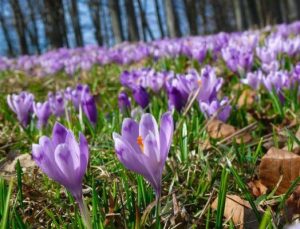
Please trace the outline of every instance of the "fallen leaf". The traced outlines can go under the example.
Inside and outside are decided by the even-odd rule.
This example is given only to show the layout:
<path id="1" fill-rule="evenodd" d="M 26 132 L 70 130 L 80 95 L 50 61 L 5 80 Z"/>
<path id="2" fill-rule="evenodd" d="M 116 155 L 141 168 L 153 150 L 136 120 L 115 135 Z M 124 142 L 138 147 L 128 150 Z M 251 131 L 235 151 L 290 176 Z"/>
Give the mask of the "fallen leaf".
<path id="1" fill-rule="evenodd" d="M 236 227 L 237 228 L 241 229 L 254 228 L 258 228 L 259 224 L 253 211 L 252 210 L 250 205 L 248 201 L 244 200 L 238 196 L 236 195 L 227 195 L 226 198 L 225 202 L 224 217 L 225 217 L 227 221 L 232 220 L 232 221 Z M 213 210 L 217 210 L 218 206 L 218 198 L 216 198 L 212 204 L 211 206 Z"/>
<path id="2" fill-rule="evenodd" d="M 236 138 L 236 142 L 239 144 L 243 142 L 244 143 L 250 142 L 252 138 L 250 134 L 248 133 L 242 133 L 236 136 L 233 135 L 239 130 L 233 126 L 229 124 L 227 124 L 219 120 L 215 119 L 210 121 L 209 121 L 206 128 L 208 133 L 211 138 L 218 139 L 222 139 L 231 136 L 233 136 L 233 138 Z"/>
<path id="3" fill-rule="evenodd" d="M 272 147 L 272 148 L 268 150 L 267 154 L 263 156 L 259 168 L 259 177 L 263 185 L 272 190 L 278 185 L 276 192 L 277 195 L 282 194 L 286 192 L 290 186 L 293 181 L 300 175 L 300 156 L 290 152 Z M 281 183 L 278 183 L 280 180 L 281 179 Z"/>
<path id="4" fill-rule="evenodd" d="M 267 190 L 267 187 L 266 186 L 262 184 L 260 180 L 253 180 L 248 183 L 248 187 L 250 188 L 252 194 L 256 197 L 258 197 L 262 195 L 266 194 Z"/>
<path id="5" fill-rule="evenodd" d="M 15 156 L 12 160 L 8 160 L 4 162 L 0 169 L 0 173 L 13 173 L 15 172 L 15 168 L 18 160 L 20 161 L 20 164 L 23 170 L 24 169 L 31 168 L 36 166 L 35 162 L 32 159 L 31 155 L 29 154 L 23 154 Z"/>
<path id="6" fill-rule="evenodd" d="M 222 122 L 222 121 L 216 119 L 209 121 L 209 122 L 207 126 L 207 131 L 210 137 L 212 138 L 216 138 L 216 139 L 220 138 L 224 138 L 229 136 L 235 133 L 236 131 L 236 129 L 232 126 L 228 124 Z"/>
<path id="7" fill-rule="evenodd" d="M 240 96 L 237 103 L 238 107 L 250 107 L 254 104 L 256 95 L 256 92 L 252 90 L 248 89 L 245 89 Z"/>
<path id="8" fill-rule="evenodd" d="M 289 221 L 292 221 L 293 218 L 295 218 L 295 216 L 299 216 L 300 212 L 300 186 L 298 186 L 287 200 L 286 202 L 285 209 L 285 215 Z"/>

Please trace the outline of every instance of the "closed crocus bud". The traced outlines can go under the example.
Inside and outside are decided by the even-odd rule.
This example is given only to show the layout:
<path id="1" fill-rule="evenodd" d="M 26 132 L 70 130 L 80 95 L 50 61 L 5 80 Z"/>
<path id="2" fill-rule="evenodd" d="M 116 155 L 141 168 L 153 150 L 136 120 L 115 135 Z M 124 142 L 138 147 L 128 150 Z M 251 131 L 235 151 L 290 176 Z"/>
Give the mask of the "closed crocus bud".
<path id="1" fill-rule="evenodd" d="M 145 89 L 141 87 L 136 87 L 138 88 L 133 89 L 133 96 L 137 104 L 139 104 L 144 110 L 149 104 L 149 95 Z"/>
<path id="2" fill-rule="evenodd" d="M 33 104 L 33 108 L 34 112 L 38 119 L 37 127 L 40 129 L 44 126 L 46 126 L 49 118 L 51 114 L 51 109 L 48 101 L 47 101 L 43 103 L 38 102 Z"/>
<path id="3" fill-rule="evenodd" d="M 48 95 L 48 99 L 52 113 L 57 117 L 61 117 L 65 115 L 65 101 L 63 95 L 60 93 L 55 94 L 49 93 Z"/>
<path id="4" fill-rule="evenodd" d="M 25 127 L 29 124 L 32 112 L 32 107 L 34 99 L 34 96 L 30 93 L 26 92 L 22 92 L 18 95 L 14 94 L 12 95 L 8 95 L 7 98 L 7 102 L 11 110 L 15 113 L 16 113 L 18 119 L 22 126 Z"/>
<path id="5" fill-rule="evenodd" d="M 32 155 L 35 162 L 47 176 L 62 185 L 72 194 L 79 205 L 83 218 L 86 224 L 89 225 L 89 218 L 87 210 L 83 202 L 82 191 L 82 181 L 87 168 L 89 157 L 89 153 L 88 144 L 83 134 L 79 133 L 79 143 L 77 142 L 73 133 L 69 130 L 59 123 L 56 123 L 53 129 L 52 138 L 45 136 L 40 137 L 38 144 L 32 144 Z"/>
<path id="6" fill-rule="evenodd" d="M 139 124 L 132 119 L 128 118 L 124 119 L 122 126 L 122 130 L 121 135 L 113 132 L 113 137 L 115 145 L 115 149 L 117 156 L 120 161 L 126 168 L 144 176 L 150 183 L 155 191 L 157 199 L 159 198 L 161 193 L 161 182 L 163 169 L 168 155 L 172 140 L 173 134 L 173 120 L 171 112 L 166 112 L 162 117 L 160 123 L 160 130 L 154 117 L 150 114 L 143 114 Z"/>
<path id="7" fill-rule="evenodd" d="M 124 113 L 130 110 L 131 106 L 131 104 L 127 94 L 124 92 L 120 92 L 118 96 L 118 105 L 121 112 Z"/>
<path id="8" fill-rule="evenodd" d="M 92 124 L 92 125 L 96 125 L 97 121 L 97 117 L 98 117 L 97 113 L 97 109 L 95 100 L 93 96 L 93 95 L 90 94 L 89 90 L 85 90 L 82 94 L 81 99 L 81 103 L 82 109 L 84 113 L 88 119 Z"/>

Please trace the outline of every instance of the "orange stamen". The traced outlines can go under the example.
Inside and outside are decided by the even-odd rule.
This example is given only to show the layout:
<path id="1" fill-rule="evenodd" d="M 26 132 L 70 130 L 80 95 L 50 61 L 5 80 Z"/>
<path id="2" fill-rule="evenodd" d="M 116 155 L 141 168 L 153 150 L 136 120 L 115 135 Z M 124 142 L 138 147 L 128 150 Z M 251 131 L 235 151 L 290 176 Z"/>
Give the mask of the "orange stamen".
<path id="1" fill-rule="evenodd" d="M 198 81 L 198 86 L 201 87 L 202 86 L 202 82 L 200 78 Z"/>
<path id="2" fill-rule="evenodd" d="M 144 146 L 142 136 L 138 136 L 137 140 L 137 144 L 138 144 L 142 152 L 144 152 Z"/>

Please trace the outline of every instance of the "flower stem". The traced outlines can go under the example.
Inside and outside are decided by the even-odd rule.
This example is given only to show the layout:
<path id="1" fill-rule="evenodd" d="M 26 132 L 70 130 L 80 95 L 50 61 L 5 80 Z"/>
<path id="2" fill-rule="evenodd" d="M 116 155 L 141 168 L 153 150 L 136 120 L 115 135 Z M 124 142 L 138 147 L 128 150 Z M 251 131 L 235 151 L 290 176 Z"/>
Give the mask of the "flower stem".
<path id="1" fill-rule="evenodd" d="M 79 207 L 82 219 L 87 229 L 92 229 L 90 217 L 90 214 L 85 202 L 83 198 L 84 197 L 82 197 L 77 200 Z"/>
<path id="2" fill-rule="evenodd" d="M 156 206 L 155 210 L 156 220 L 156 224 L 155 228 L 158 229 L 162 228 L 161 227 L 160 216 L 160 196 L 158 195 L 156 195 Z"/>

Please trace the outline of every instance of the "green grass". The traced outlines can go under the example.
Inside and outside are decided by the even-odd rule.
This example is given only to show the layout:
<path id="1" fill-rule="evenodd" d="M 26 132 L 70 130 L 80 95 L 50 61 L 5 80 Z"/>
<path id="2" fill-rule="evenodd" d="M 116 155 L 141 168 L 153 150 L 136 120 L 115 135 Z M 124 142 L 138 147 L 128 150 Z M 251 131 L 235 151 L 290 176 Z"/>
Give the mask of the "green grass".
<path id="1" fill-rule="evenodd" d="M 227 222 L 223 216 L 226 194 L 236 194 L 249 202 L 261 228 L 273 228 L 281 214 L 281 210 L 288 195 L 277 197 L 267 195 L 256 198 L 252 195 L 247 185 L 250 180 L 257 177 L 257 167 L 267 150 L 263 145 L 263 137 L 272 133 L 275 140 L 278 135 L 271 125 L 278 126 L 299 116 L 299 107 L 295 92 L 286 92 L 286 101 L 284 105 L 273 95 L 261 89 L 258 93 L 258 100 L 251 109 L 234 107 L 237 101 L 233 100 L 233 110 L 228 123 L 238 128 L 242 128 L 256 121 L 258 126 L 251 134 L 253 138 L 250 144 L 238 144 L 234 141 L 219 145 L 217 140 L 210 140 L 204 127 L 206 122 L 196 102 L 184 118 L 179 112 L 173 113 L 176 129 L 172 145 L 163 175 L 160 222 L 161 226 L 171 227 L 172 218 L 174 213 L 174 196 L 176 197 L 180 214 L 186 214 L 186 218 L 177 216 L 174 220 L 185 228 L 221 228 L 225 226 L 233 228 L 232 222 Z M 157 221 L 154 202 L 155 198 L 152 188 L 142 177 L 127 170 L 116 158 L 111 133 L 120 131 L 122 120 L 126 117 L 119 113 L 117 105 L 117 95 L 120 90 L 119 75 L 121 71 L 128 68 L 115 65 L 109 65 L 104 67 L 94 67 L 86 78 L 79 75 L 73 79 L 61 73 L 54 77 L 48 77 L 39 79 L 25 76 L 21 74 L 15 75 L 7 74 L 0 77 L 0 130 L 1 134 L 0 145 L 0 160 L 5 160 L 8 152 L 30 153 L 32 143 L 36 143 L 41 134 L 50 135 L 52 126 L 56 120 L 53 116 L 48 126 L 40 134 L 33 122 L 29 128 L 24 131 L 19 126 L 14 115 L 9 109 L 6 103 L 6 95 L 23 90 L 31 91 L 39 101 L 45 99 L 48 92 L 74 85 L 78 82 L 87 83 L 96 97 L 99 114 L 97 128 L 91 127 L 86 119 L 83 118 L 84 130 L 75 113 L 71 113 L 69 123 L 64 118 L 59 121 L 70 127 L 76 134 L 83 131 L 89 142 L 90 154 L 90 161 L 87 173 L 84 179 L 84 197 L 90 209 L 93 228 L 154 228 Z M 42 225 L 48 228 L 84 228 L 78 208 L 70 194 L 62 187 L 49 179 L 38 170 L 23 171 L 18 163 L 15 182 L 0 181 L 0 216 L 2 228 L 37 228 Z M 158 70 L 165 69 L 172 69 L 178 72 L 184 72 L 187 63 L 200 68 L 198 63 L 190 62 L 182 56 L 177 59 L 165 59 L 153 64 L 150 60 L 146 63 Z M 150 111 L 157 118 L 167 110 L 167 96 L 152 94 L 151 99 Z M 225 84 L 221 94 L 235 98 L 242 92 L 232 89 L 238 80 L 226 81 L 226 72 L 224 75 Z M 298 122 L 295 127 L 287 130 L 289 144 L 299 144 L 299 140 L 294 136 L 299 124 Z M 209 205 L 217 196 L 219 208 L 215 212 Z M 276 202 L 273 206 L 259 205 L 270 199 Z M 208 140 L 212 147 L 208 150 L 203 150 L 203 146 Z M 293 184 L 288 194 L 294 189 L 296 184 Z M 263 208 L 265 212 L 259 212 L 259 207 Z"/>

